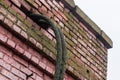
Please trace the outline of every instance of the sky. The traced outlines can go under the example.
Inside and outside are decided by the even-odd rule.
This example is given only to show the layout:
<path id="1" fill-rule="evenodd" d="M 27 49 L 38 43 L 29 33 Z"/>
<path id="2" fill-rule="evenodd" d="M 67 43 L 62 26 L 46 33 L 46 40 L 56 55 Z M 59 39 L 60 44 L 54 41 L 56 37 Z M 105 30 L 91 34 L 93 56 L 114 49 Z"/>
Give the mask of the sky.
<path id="1" fill-rule="evenodd" d="M 120 33 L 120 0 L 74 0 L 76 5 L 78 5 L 85 13 L 86 14 L 103 30 L 112 40 L 113 42 L 113 48 L 109 49 L 108 52 L 108 67 L 107 76 L 107 80 L 120 80 L 120 61 L 119 63 L 120 59 L 120 52 L 119 54 L 120 46 L 120 35 L 119 37 Z"/>

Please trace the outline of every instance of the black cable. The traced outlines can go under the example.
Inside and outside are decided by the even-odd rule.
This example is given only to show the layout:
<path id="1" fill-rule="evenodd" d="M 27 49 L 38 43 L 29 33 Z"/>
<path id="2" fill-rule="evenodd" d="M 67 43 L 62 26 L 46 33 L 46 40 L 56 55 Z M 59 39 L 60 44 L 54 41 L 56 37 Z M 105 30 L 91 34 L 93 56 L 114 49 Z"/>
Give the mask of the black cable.
<path id="1" fill-rule="evenodd" d="M 44 25 L 44 29 L 47 29 L 47 26 L 51 26 L 51 27 L 54 32 L 56 40 L 57 50 L 56 62 L 55 73 L 53 79 L 54 80 L 63 80 L 64 78 L 64 76 L 66 68 L 65 69 L 66 62 L 66 58 L 67 50 L 66 49 L 64 36 L 60 29 L 54 25 L 54 23 L 48 18 L 40 14 L 31 14 L 30 16 L 36 20 L 38 22 L 36 23 L 41 23 L 41 21 L 45 23 L 43 24 L 47 24 L 46 28 Z"/>

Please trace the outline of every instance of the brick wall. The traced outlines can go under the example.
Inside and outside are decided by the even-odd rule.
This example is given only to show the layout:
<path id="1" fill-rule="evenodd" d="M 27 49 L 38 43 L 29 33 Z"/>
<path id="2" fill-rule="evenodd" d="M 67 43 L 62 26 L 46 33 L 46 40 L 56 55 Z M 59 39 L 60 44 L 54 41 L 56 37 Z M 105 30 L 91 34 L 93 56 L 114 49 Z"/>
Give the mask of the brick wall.
<path id="1" fill-rule="evenodd" d="M 66 41 L 67 53 L 67 59 L 68 57 L 66 68 L 65 80 L 106 80 L 107 73 L 107 49 L 112 47 L 112 42 L 106 34 L 93 22 L 76 6 L 72 0 L 69 1 L 65 0 L 64 1 L 60 0 L 0 0 L 0 79 L 3 80 L 52 80 L 55 71 L 56 49 L 56 42 L 54 33 L 50 27 L 48 30 L 46 30 L 42 28 L 29 17 L 28 15 L 31 10 L 35 13 L 39 13 L 51 19 L 58 28 L 60 28 L 64 35 Z"/>

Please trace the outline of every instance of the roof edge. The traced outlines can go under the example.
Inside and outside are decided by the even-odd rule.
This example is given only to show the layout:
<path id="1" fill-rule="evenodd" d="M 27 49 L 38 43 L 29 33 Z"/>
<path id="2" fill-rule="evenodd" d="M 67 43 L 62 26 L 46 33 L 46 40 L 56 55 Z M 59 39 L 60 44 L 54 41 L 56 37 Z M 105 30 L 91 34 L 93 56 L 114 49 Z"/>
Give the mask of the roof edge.
<path id="1" fill-rule="evenodd" d="M 63 3 L 64 1 L 65 7 L 66 7 L 70 9 L 71 13 L 74 13 L 72 14 L 78 18 L 78 20 L 79 20 L 83 22 L 84 24 L 84 26 L 85 24 L 87 28 L 93 32 L 96 36 L 106 47 L 107 49 L 108 47 L 108 49 L 113 47 L 113 42 L 112 41 L 104 31 L 99 28 L 101 27 L 97 27 L 99 26 L 93 22 L 79 7 L 75 5 L 74 1 L 72 0 L 62 0 Z"/>

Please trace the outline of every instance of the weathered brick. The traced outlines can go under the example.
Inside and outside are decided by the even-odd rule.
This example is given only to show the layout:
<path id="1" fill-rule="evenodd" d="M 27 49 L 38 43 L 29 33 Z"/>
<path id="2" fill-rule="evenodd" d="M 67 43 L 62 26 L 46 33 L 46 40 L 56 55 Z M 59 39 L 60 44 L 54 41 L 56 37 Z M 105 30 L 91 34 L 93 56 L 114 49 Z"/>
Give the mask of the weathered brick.
<path id="1" fill-rule="evenodd" d="M 20 68 L 20 64 L 15 61 L 15 60 L 10 57 L 6 55 L 5 55 L 3 59 L 4 60 L 8 63 L 15 67 L 15 68 L 19 69 Z"/>
<path id="2" fill-rule="evenodd" d="M 3 52 L 0 52 L 0 58 L 3 58 L 4 54 Z"/>
<path id="3" fill-rule="evenodd" d="M 12 15 L 9 13 L 7 15 L 8 19 L 10 19 L 14 24 L 17 20 L 16 17 Z"/>
<path id="4" fill-rule="evenodd" d="M 25 31 L 21 31 L 21 35 L 25 38 L 28 39 L 28 35 L 27 34 Z"/>
<path id="5" fill-rule="evenodd" d="M 40 1 L 39 0 L 35 0 L 36 4 L 38 4 L 38 6 L 41 6 L 42 5 Z"/>
<path id="6" fill-rule="evenodd" d="M 0 65 L 4 68 L 8 70 L 12 69 L 11 68 L 11 65 L 2 60 L 0 60 Z"/>
<path id="7" fill-rule="evenodd" d="M 55 5 L 51 2 L 53 1 L 47 0 L 47 3 L 53 8 L 55 8 Z"/>
<path id="8" fill-rule="evenodd" d="M 47 12 L 47 8 L 45 6 L 41 6 L 40 8 L 39 6 L 39 11 L 44 14 L 48 13 Z"/>
<path id="9" fill-rule="evenodd" d="M 0 79 L 3 80 L 10 80 L 8 78 L 3 75 L 0 74 Z"/>
<path id="10" fill-rule="evenodd" d="M 11 9 L 12 9 L 16 12 L 17 18 L 19 18 L 22 22 L 26 17 L 26 15 L 16 7 L 13 5 L 12 4 Z"/>
<path id="11" fill-rule="evenodd" d="M 27 75 L 31 75 L 33 72 L 26 67 L 21 65 L 20 70 Z"/>
<path id="12" fill-rule="evenodd" d="M 16 55 L 14 55 L 13 58 L 19 63 L 27 67 L 28 67 L 28 62 L 27 62 L 18 56 Z"/>
<path id="13" fill-rule="evenodd" d="M 3 15 L 7 15 L 7 13 L 8 13 L 6 9 L 2 7 L 0 7 L 0 13 L 5 14 Z"/>
<path id="14" fill-rule="evenodd" d="M 46 69 L 49 73 L 53 74 L 54 72 L 54 70 L 50 67 L 47 66 Z"/>
<path id="15" fill-rule="evenodd" d="M 31 8 L 30 4 L 29 6 L 28 3 L 26 1 L 22 0 L 20 2 L 22 6 L 23 6 L 28 10 L 32 9 Z"/>
<path id="16" fill-rule="evenodd" d="M 40 61 L 39 64 L 39 66 L 43 68 L 44 69 L 45 69 L 47 65 Z"/>
<path id="17" fill-rule="evenodd" d="M 19 70 L 15 68 L 12 67 L 11 72 L 16 75 L 23 79 L 26 79 L 26 75 Z"/>
<path id="18" fill-rule="evenodd" d="M 78 79 L 85 80 L 89 79 L 89 77 L 93 80 L 98 80 L 106 79 L 107 65 L 107 48 L 108 44 L 112 46 L 112 42 L 107 42 L 106 46 L 105 42 L 110 40 L 107 38 L 105 38 L 106 34 L 99 34 L 100 29 L 81 11 L 78 7 L 72 7 L 75 6 L 73 1 L 70 2 L 66 0 L 65 1 L 47 0 L 1 0 L 0 3 L 0 20 L 4 23 L 8 25 L 8 26 L 0 26 L 0 41 L 7 45 L 8 46 L 4 45 L 0 45 L 0 71 L 1 73 L 0 78 L 3 80 L 21 80 L 26 79 L 26 75 L 29 75 L 33 73 L 33 75 L 27 79 L 32 80 L 52 80 L 49 75 L 45 74 L 44 70 L 52 74 L 53 75 L 55 71 L 55 65 L 51 61 L 56 59 L 56 37 L 53 30 L 52 31 L 51 27 L 47 30 L 43 29 L 21 10 L 22 6 L 23 7 L 30 11 L 31 9 L 36 13 L 42 13 L 43 15 L 48 17 L 55 25 L 61 29 L 64 34 L 65 40 L 66 40 L 67 54 L 68 59 L 66 67 L 66 69 L 72 73 L 68 75 L 66 72 L 64 80 L 78 80 Z M 31 60 L 35 63 L 36 63 L 37 67 L 34 65 L 33 67 L 33 63 L 30 64 L 26 61 L 28 61 Z M 96 37 L 98 33 L 104 40 L 99 40 L 100 38 Z M 13 50 L 11 50 L 7 47 L 13 47 L 18 53 Z M 32 45 L 34 48 L 30 47 L 29 41 L 34 44 Z M 14 31 L 20 34 L 21 36 L 14 34 L 13 35 Z M 20 37 L 23 37 L 27 39 L 26 41 L 23 41 L 24 40 Z M 76 79 L 72 74 L 79 78 Z M 70 12 L 75 9 L 76 8 L 75 12 Z M 27 45 L 26 43 L 25 43 L 28 39 Z M 6 27 L 9 27 L 9 31 L 8 28 Z M 74 14 L 79 14 L 77 15 Z M 18 55 L 15 54 L 20 54 Z M 40 69 L 42 68 L 43 70 Z"/>
<path id="19" fill-rule="evenodd" d="M 12 80 L 18 80 L 18 77 L 13 74 L 10 72 L 4 69 L 2 69 L 1 74 L 2 74 L 7 77 L 11 79 Z"/>
<path id="20" fill-rule="evenodd" d="M 24 54 L 26 57 L 30 59 L 32 55 L 30 55 L 32 54 L 27 51 L 25 51 Z"/>
<path id="21" fill-rule="evenodd" d="M 4 42 L 6 42 L 8 38 L 4 35 L 2 34 L 0 34 L 0 40 Z"/>
<path id="22" fill-rule="evenodd" d="M 43 79 L 46 80 L 53 80 L 48 76 L 46 75 L 45 74 Z"/>
<path id="23" fill-rule="evenodd" d="M 3 21 L 4 17 L 1 13 L 0 16 L 0 20 Z"/>
<path id="24" fill-rule="evenodd" d="M 17 44 L 15 48 L 17 50 L 21 53 L 24 53 L 24 49 L 22 48 L 23 47 Z"/>
<path id="25" fill-rule="evenodd" d="M 34 38 L 30 37 L 29 40 L 34 44 L 36 44 L 36 40 Z"/>
<path id="26" fill-rule="evenodd" d="M 19 7 L 21 6 L 21 4 L 19 0 L 11 0 L 13 3 Z"/>
<path id="27" fill-rule="evenodd" d="M 16 14 L 17 12 L 13 9 L 10 7 L 9 6 L 8 10 L 10 13 L 16 16 Z"/>
<path id="28" fill-rule="evenodd" d="M 10 28 L 13 24 L 13 22 L 6 18 L 5 17 L 4 23 L 6 23 Z"/>
<path id="29" fill-rule="evenodd" d="M 13 29 L 17 32 L 20 33 L 21 29 L 16 25 L 13 25 Z"/>
<path id="30" fill-rule="evenodd" d="M 68 19 L 63 12 L 59 11 L 58 12 L 67 22 L 68 20 Z"/>
<path id="31" fill-rule="evenodd" d="M 31 60 L 37 64 L 38 64 L 39 60 L 36 56 L 32 56 L 31 59 Z"/>
<path id="32" fill-rule="evenodd" d="M 16 44 L 15 42 L 9 39 L 8 38 L 7 44 L 14 48 L 15 48 Z"/>
<path id="33" fill-rule="evenodd" d="M 42 50 L 43 47 L 42 44 L 41 45 L 38 41 L 36 44 L 36 45 L 38 48 Z"/>
<path id="34" fill-rule="evenodd" d="M 18 19 L 17 24 L 18 26 L 25 31 L 27 31 L 27 29 L 28 27 L 23 23 L 19 20 Z"/>
<path id="35" fill-rule="evenodd" d="M 43 80 L 43 78 L 39 76 L 36 76 L 36 80 Z"/>

